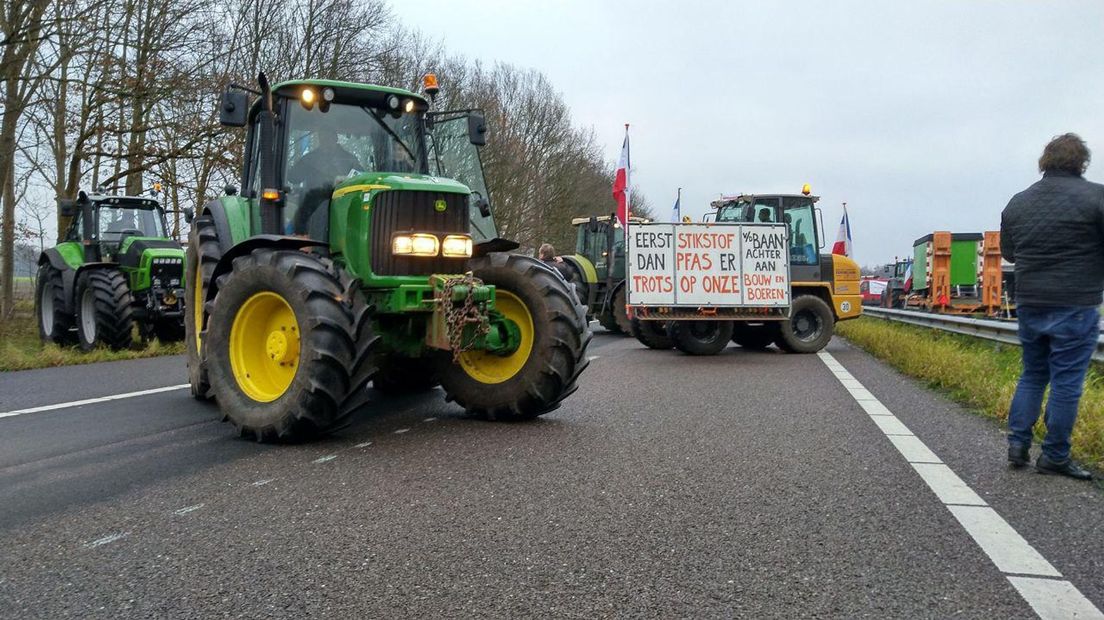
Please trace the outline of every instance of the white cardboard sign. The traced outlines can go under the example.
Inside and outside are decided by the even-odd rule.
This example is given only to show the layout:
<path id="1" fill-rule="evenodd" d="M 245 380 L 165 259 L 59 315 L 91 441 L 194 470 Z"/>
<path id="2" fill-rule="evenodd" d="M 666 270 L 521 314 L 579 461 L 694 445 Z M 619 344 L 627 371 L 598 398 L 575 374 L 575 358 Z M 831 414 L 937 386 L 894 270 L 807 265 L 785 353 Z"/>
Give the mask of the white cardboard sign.
<path id="1" fill-rule="evenodd" d="M 628 230 L 627 261 L 628 303 L 633 306 L 784 307 L 790 304 L 788 231 L 784 224 L 714 224 L 632 223 Z"/>

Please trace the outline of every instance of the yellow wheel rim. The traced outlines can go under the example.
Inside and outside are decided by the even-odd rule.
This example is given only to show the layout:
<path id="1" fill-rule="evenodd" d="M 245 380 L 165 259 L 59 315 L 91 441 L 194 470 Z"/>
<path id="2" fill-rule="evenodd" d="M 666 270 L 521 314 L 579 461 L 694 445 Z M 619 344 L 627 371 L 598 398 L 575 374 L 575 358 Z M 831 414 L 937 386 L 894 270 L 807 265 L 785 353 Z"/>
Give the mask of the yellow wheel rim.
<path id="1" fill-rule="evenodd" d="M 234 318 L 230 333 L 229 354 L 232 372 L 239 388 L 250 398 L 259 402 L 271 402 L 283 395 L 291 385 L 298 367 L 300 347 L 300 331 L 294 312 L 286 300 L 274 292 L 265 291 L 253 295 L 242 304 Z"/>
<path id="2" fill-rule="evenodd" d="M 494 384 L 505 382 L 516 375 L 529 359 L 534 343 L 534 330 L 532 317 L 527 306 L 514 294 L 499 288 L 495 293 L 495 307 L 508 319 L 517 324 L 520 334 L 520 344 L 516 351 L 506 357 L 481 351 L 470 351 L 460 354 L 460 365 L 468 375 L 481 383 Z"/>

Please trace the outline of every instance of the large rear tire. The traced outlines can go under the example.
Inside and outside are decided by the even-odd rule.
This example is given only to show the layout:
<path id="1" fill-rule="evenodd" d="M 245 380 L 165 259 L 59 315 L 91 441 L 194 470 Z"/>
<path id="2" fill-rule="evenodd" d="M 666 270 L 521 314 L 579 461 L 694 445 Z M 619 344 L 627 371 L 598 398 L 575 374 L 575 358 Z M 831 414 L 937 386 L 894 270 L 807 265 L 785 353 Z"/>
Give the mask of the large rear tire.
<path id="1" fill-rule="evenodd" d="M 511 355 L 502 356 L 480 351 L 470 351 L 461 354 L 459 363 L 453 363 L 450 354 L 437 355 L 441 383 L 449 400 L 454 400 L 474 416 L 492 420 L 513 421 L 528 420 L 558 408 L 562 400 L 577 390 L 577 378 L 589 363 L 585 353 L 591 337 L 586 318 L 586 310 L 563 280 L 535 259 L 515 254 L 494 253 L 471 261 L 470 266 L 475 277 L 496 288 L 496 308 L 519 327 L 521 344 Z"/>
<path id="2" fill-rule="evenodd" d="M 73 332 L 74 320 L 73 314 L 67 310 L 62 272 L 56 269 L 47 262 L 38 269 L 35 298 L 35 311 L 38 321 L 40 339 L 44 342 L 51 342 L 64 346 L 74 344 L 77 335 Z"/>
<path id="3" fill-rule="evenodd" d="M 378 339 L 372 331 L 368 307 L 358 289 L 359 283 L 326 259 L 299 252 L 262 248 L 235 259 L 232 271 L 220 277 L 204 340 L 211 389 L 226 419 L 233 423 L 241 435 L 254 437 L 259 441 L 303 441 L 340 428 L 367 399 L 367 384 L 375 371 L 374 346 Z"/>
<path id="4" fill-rule="evenodd" d="M 763 350 L 770 346 L 778 336 L 779 330 L 778 323 L 770 322 L 762 324 L 750 324 L 742 322 L 734 322 L 732 341 L 743 348 L 754 350 Z"/>
<path id="5" fill-rule="evenodd" d="M 666 322 L 652 320 L 644 321 L 634 317 L 630 322 L 630 334 L 648 348 L 660 350 L 668 350 L 674 347 L 674 342 L 668 333 Z"/>
<path id="6" fill-rule="evenodd" d="M 206 401 L 211 395 L 208 377 L 206 355 L 203 345 L 206 327 L 207 310 L 204 303 L 206 293 L 209 289 L 212 275 L 222 255 L 216 227 L 212 218 L 205 215 L 193 219 L 186 254 L 186 264 L 184 316 L 184 336 L 186 345 L 189 380 L 192 397 Z"/>
<path id="7" fill-rule="evenodd" d="M 125 277 L 119 270 L 112 268 L 93 268 L 83 272 L 78 276 L 76 285 L 77 327 L 79 343 L 82 350 L 89 351 L 101 343 L 113 350 L 129 349 L 133 342 L 134 322 L 132 312 L 132 297 Z"/>
<path id="8" fill-rule="evenodd" d="M 682 320 L 671 322 L 668 329 L 675 348 L 684 353 L 697 356 L 714 355 L 726 348 L 733 335 L 733 326 L 731 321 L 705 320 Z"/>
<path id="9" fill-rule="evenodd" d="M 797 295 L 791 306 L 791 319 L 782 322 L 775 343 L 785 352 L 806 354 L 818 352 L 827 345 L 833 335 L 835 319 L 832 310 L 825 301 L 813 295 Z"/>

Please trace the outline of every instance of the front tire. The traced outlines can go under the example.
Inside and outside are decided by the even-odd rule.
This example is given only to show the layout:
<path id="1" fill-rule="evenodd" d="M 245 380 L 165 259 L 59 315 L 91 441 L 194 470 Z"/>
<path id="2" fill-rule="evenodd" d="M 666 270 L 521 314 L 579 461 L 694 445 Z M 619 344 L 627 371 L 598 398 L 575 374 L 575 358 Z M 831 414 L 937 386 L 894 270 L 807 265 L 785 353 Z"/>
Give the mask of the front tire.
<path id="1" fill-rule="evenodd" d="M 77 340 L 73 332 L 74 320 L 73 314 L 67 311 L 62 273 L 47 262 L 39 267 L 36 282 L 35 311 L 38 321 L 40 339 L 44 342 L 51 342 L 63 346 L 72 344 Z"/>
<path id="2" fill-rule="evenodd" d="M 669 335 L 666 322 L 653 320 L 645 321 L 635 317 L 630 322 L 630 332 L 633 337 L 650 349 L 664 350 L 668 350 L 674 347 L 674 342 Z"/>
<path id="3" fill-rule="evenodd" d="M 835 320 L 831 309 L 825 301 L 813 295 L 799 295 L 793 300 L 790 319 L 781 323 L 778 338 L 774 341 L 784 352 L 804 354 L 814 353 L 824 348 L 832 338 Z"/>
<path id="4" fill-rule="evenodd" d="M 668 329 L 675 348 L 684 353 L 698 356 L 715 355 L 726 348 L 733 335 L 733 325 L 731 321 L 704 320 L 682 320 L 672 322 Z"/>
<path id="5" fill-rule="evenodd" d="M 501 356 L 481 351 L 469 351 L 461 354 L 459 363 L 453 363 L 450 354 L 438 355 L 441 384 L 449 400 L 453 400 L 474 416 L 492 420 L 509 421 L 528 420 L 558 408 L 562 400 L 577 390 L 577 378 L 589 363 L 585 353 L 591 337 L 586 318 L 586 310 L 563 280 L 535 259 L 513 254 L 494 253 L 469 262 L 474 276 L 496 288 L 496 308 L 519 327 L 521 344 L 511 355 Z"/>
<path id="6" fill-rule="evenodd" d="M 78 276 L 76 289 L 77 323 L 79 343 L 82 350 L 89 351 L 101 343 L 113 350 L 129 349 L 133 343 L 133 332 L 132 297 L 125 277 L 119 270 L 111 268 L 97 268 L 85 271 Z"/>
<path id="7" fill-rule="evenodd" d="M 329 261 L 301 252 L 262 248 L 234 260 L 232 271 L 220 277 L 204 341 L 211 389 L 225 417 L 237 427 L 241 435 L 254 437 L 259 441 L 303 441 L 341 428 L 360 405 L 367 401 L 367 383 L 375 372 L 374 348 L 378 339 L 372 331 L 368 308 L 358 289 L 358 283 Z"/>

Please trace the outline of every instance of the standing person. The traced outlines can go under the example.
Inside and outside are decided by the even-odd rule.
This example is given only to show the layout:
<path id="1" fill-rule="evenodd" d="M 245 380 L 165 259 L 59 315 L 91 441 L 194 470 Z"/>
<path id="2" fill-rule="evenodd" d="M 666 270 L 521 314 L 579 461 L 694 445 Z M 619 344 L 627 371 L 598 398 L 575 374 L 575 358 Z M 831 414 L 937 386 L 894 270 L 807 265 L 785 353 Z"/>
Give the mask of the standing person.
<path id="1" fill-rule="evenodd" d="M 1043 178 L 1012 198 L 1002 214 L 1001 251 L 1005 259 L 1015 264 L 1017 319 L 1022 347 L 1023 370 L 1010 408 L 1008 460 L 1014 468 L 1028 464 L 1034 426 L 1040 414 L 1044 392 L 1049 382 L 1051 390 L 1044 417 L 1047 432 L 1035 465 L 1037 472 L 1090 480 L 1093 475 L 1070 458 L 1070 438 L 1076 418 L 1085 375 L 1099 336 L 1099 309 L 1104 289 L 1104 186 L 1083 179 L 1092 154 L 1081 137 L 1071 133 L 1055 137 L 1044 149 L 1038 165 Z"/>

